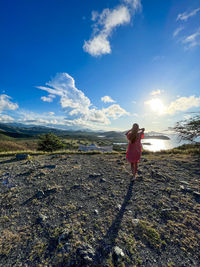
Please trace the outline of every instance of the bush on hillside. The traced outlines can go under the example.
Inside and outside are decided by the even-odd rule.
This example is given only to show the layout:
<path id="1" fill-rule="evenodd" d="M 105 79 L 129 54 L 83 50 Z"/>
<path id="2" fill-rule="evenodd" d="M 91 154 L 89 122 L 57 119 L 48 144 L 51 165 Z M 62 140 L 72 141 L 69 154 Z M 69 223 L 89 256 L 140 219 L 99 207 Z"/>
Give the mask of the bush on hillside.
<path id="1" fill-rule="evenodd" d="M 176 132 L 177 132 L 179 136 L 182 140 L 186 140 L 193 141 L 197 138 L 200 137 L 200 115 L 197 115 L 187 120 L 182 120 L 184 121 L 177 122 L 174 128 L 171 128 Z"/>
<path id="2" fill-rule="evenodd" d="M 44 134 L 40 136 L 39 137 L 38 146 L 38 150 L 49 152 L 51 152 L 57 150 L 62 149 L 64 146 L 61 140 L 55 134 L 49 133 L 48 134 Z"/>

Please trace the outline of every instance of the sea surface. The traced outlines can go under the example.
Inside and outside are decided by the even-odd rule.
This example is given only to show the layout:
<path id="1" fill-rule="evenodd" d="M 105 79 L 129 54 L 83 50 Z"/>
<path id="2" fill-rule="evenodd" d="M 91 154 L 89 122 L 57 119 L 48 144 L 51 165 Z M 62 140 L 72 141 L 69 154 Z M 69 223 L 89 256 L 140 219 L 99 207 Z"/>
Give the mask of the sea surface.
<path id="1" fill-rule="evenodd" d="M 184 144 L 188 144 L 192 142 L 186 141 L 180 141 L 180 137 L 179 139 L 176 135 L 169 135 L 170 140 L 154 139 L 143 139 L 142 141 L 142 145 L 145 150 L 153 151 L 154 152 L 162 150 L 166 150 L 174 148 Z M 124 145 L 128 143 L 115 143 L 113 144 L 120 145 Z"/>

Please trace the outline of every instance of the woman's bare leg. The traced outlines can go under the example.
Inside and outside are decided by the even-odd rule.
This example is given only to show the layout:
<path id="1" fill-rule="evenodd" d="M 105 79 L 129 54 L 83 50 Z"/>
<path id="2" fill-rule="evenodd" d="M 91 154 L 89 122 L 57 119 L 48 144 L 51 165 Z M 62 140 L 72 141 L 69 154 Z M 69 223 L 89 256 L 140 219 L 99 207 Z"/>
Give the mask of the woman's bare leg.
<path id="1" fill-rule="evenodd" d="M 131 170 L 134 177 L 134 163 L 131 163 Z"/>
<path id="2" fill-rule="evenodd" d="M 137 162 L 135 162 L 134 165 L 134 176 L 136 176 L 137 170 Z"/>

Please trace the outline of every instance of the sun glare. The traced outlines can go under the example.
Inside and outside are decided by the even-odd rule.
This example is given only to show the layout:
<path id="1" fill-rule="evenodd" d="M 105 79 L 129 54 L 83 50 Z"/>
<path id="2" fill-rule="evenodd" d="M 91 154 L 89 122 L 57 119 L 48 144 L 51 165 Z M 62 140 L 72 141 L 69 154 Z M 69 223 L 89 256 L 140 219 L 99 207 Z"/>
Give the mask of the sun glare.
<path id="1" fill-rule="evenodd" d="M 163 103 L 160 99 L 156 98 L 157 99 L 152 99 L 146 102 L 146 103 L 150 105 L 150 107 L 152 110 L 153 111 L 161 115 L 162 114 L 164 113 L 165 109 L 165 107 Z"/>

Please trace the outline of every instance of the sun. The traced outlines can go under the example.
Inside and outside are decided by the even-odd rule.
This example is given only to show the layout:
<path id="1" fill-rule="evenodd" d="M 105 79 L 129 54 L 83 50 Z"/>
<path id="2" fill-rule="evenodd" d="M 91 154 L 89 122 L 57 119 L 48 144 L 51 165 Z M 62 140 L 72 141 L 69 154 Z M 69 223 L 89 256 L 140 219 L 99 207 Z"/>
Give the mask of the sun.
<path id="1" fill-rule="evenodd" d="M 162 100 L 158 99 L 159 98 L 156 98 L 152 99 L 148 101 L 144 102 L 149 105 L 152 110 L 153 111 L 160 115 L 164 114 L 165 108 L 164 104 L 163 104 Z"/>

